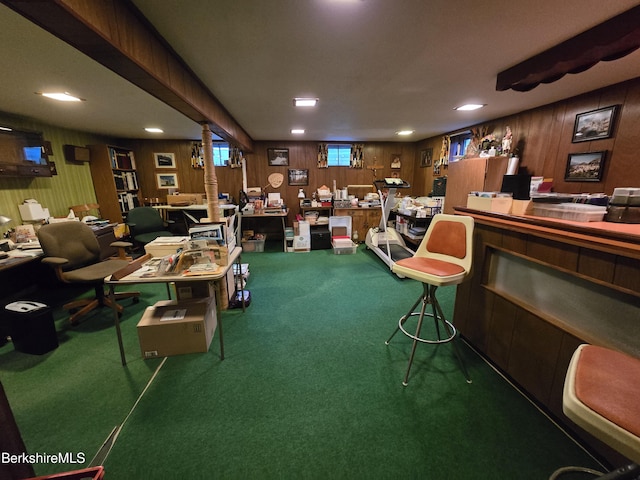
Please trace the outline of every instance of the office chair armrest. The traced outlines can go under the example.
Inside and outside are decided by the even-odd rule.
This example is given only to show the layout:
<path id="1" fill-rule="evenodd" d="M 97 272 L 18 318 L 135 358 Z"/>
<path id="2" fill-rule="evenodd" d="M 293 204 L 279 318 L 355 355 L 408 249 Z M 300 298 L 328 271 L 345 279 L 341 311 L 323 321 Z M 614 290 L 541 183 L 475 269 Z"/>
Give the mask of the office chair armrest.
<path id="1" fill-rule="evenodd" d="M 64 279 L 63 271 L 62 266 L 70 262 L 68 259 L 59 257 L 46 257 L 42 259 L 42 263 L 46 264 L 53 268 L 54 268 L 57 277 L 61 282 L 68 283 Z"/>
<path id="2" fill-rule="evenodd" d="M 130 259 L 126 254 L 126 249 L 132 247 L 134 243 L 123 241 L 115 241 L 110 244 L 110 246 L 118 249 L 118 258 L 121 259 L 126 260 Z"/>
<path id="3" fill-rule="evenodd" d="M 42 259 L 42 263 L 48 264 L 50 266 L 54 268 L 67 264 L 69 261 L 68 259 L 60 257 L 46 257 Z"/>

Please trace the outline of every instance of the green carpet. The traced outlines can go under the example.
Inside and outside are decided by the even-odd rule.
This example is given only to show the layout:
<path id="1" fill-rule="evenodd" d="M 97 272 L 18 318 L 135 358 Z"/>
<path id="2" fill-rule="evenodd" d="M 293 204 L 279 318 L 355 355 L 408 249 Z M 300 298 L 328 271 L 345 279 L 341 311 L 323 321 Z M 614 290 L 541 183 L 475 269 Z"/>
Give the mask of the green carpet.
<path id="1" fill-rule="evenodd" d="M 584 452 L 462 342 L 461 351 L 474 383 L 466 383 L 450 345 L 419 345 L 408 387 L 402 386 L 411 344 L 403 334 L 396 335 L 388 347 L 384 342 L 422 289 L 419 283 L 396 278 L 378 258 L 361 246 L 355 255 L 334 255 L 331 250 L 284 254 L 268 243 L 265 253 L 244 253 L 242 262 L 250 264 L 248 287 L 253 298 L 248 309 L 223 311 L 226 359 L 220 361 L 217 335 L 208 353 L 169 357 L 123 427 L 105 463 L 107 479 L 260 479 L 319 478 L 545 479 L 560 465 L 598 466 Z M 90 458 L 115 425 L 122 423 L 161 360 L 141 361 L 135 329 L 142 307 L 164 297 L 164 286 L 146 287 L 141 303 L 127 309 L 122 325 L 129 362 L 127 368 L 120 367 L 116 339 L 108 315 L 97 317 L 68 333 L 60 348 L 41 361 L 26 365 L 24 355 L 0 348 L 2 380 L 29 451 L 84 451 Z M 456 287 L 438 290 L 446 314 L 451 316 Z M 36 465 L 38 474 L 61 470 L 60 465 Z"/>

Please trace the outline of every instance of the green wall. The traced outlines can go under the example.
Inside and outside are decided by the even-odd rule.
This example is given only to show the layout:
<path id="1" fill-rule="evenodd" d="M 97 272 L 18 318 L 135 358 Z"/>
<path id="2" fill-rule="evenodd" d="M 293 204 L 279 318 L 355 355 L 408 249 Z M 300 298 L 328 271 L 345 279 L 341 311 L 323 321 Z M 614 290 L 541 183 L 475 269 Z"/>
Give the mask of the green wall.
<path id="1" fill-rule="evenodd" d="M 112 141 L 101 136 L 59 128 L 28 119 L 7 114 L 0 112 L 0 124 L 20 129 L 38 131 L 42 132 L 45 140 L 51 143 L 53 154 L 48 160 L 55 163 L 57 174 L 51 177 L 39 178 L 15 177 L 0 177 L 0 213 L 13 219 L 12 223 L 0 227 L 0 234 L 22 223 L 18 207 L 26 198 L 34 198 L 45 208 L 49 209 L 51 215 L 59 217 L 68 215 L 70 205 L 96 201 L 90 170 L 88 163 L 70 163 L 65 161 L 63 153 L 63 145 L 68 144 L 82 146 L 90 144 L 107 143 Z"/>

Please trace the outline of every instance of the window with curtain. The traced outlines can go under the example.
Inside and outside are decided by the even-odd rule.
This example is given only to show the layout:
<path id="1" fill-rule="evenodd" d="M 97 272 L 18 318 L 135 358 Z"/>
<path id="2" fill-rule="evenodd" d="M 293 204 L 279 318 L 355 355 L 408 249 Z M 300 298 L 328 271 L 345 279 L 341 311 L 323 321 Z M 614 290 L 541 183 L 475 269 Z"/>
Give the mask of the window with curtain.
<path id="1" fill-rule="evenodd" d="M 226 166 L 227 162 L 230 158 L 230 151 L 228 143 L 213 143 L 212 147 L 213 151 L 213 160 L 214 166 Z"/>

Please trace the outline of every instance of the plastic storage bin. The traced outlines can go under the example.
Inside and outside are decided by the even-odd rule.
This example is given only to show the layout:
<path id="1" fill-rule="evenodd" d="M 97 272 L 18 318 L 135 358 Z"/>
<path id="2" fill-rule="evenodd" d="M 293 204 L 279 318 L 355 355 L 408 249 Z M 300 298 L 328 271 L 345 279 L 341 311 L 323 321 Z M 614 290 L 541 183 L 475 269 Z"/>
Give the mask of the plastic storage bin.
<path id="1" fill-rule="evenodd" d="M 581 222 L 602 221 L 607 211 L 607 207 L 585 204 L 568 203 L 554 204 L 538 204 L 534 202 L 533 209 L 533 215 L 538 216 L 556 218 L 572 221 Z"/>
<path id="2" fill-rule="evenodd" d="M 335 255 L 348 254 L 355 254 L 357 249 L 357 245 L 349 239 L 344 239 L 334 238 L 332 242 L 333 250 Z"/>
<path id="3" fill-rule="evenodd" d="M 244 252 L 264 252 L 265 238 L 261 239 L 248 240 L 242 239 L 242 248 Z"/>

